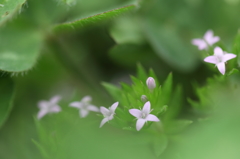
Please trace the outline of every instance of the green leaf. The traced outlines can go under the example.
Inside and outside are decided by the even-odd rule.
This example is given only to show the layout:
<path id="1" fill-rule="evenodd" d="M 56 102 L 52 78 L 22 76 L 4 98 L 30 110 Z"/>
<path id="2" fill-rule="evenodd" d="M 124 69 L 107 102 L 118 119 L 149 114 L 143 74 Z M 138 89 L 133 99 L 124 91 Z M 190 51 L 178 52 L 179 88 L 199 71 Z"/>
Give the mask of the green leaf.
<path id="1" fill-rule="evenodd" d="M 182 94 L 182 87 L 179 85 L 178 85 L 175 91 L 172 93 L 170 101 L 168 107 L 168 109 L 164 117 L 166 118 L 164 119 L 171 119 L 176 118 L 180 111 L 182 104 L 183 99 Z"/>
<path id="2" fill-rule="evenodd" d="M 146 37 L 158 56 L 164 60 L 170 65 L 175 68 L 181 71 L 189 72 L 196 68 L 199 63 L 198 56 L 198 55 L 194 53 L 195 52 L 190 49 L 191 48 L 190 43 L 189 41 L 189 44 L 184 43 L 184 40 L 178 35 L 179 34 L 170 28 L 172 27 L 163 27 L 161 23 L 155 23 L 159 21 L 158 19 L 153 19 L 151 16 L 144 19 L 143 24 L 145 32 Z"/>
<path id="3" fill-rule="evenodd" d="M 145 70 L 141 64 L 137 64 L 137 75 L 138 79 L 139 79 L 143 82 L 145 82 L 147 80 L 148 76 Z"/>
<path id="4" fill-rule="evenodd" d="M 168 104 L 168 100 L 169 101 L 171 97 L 172 87 L 172 73 L 170 73 L 167 78 L 164 82 L 162 86 L 162 90 L 164 97 L 162 100 L 163 100 L 163 104 Z"/>
<path id="5" fill-rule="evenodd" d="M 4 0 L 2 3 L 0 0 L 0 26 L 5 23 L 19 13 L 20 13 L 23 5 L 26 1 L 27 0 Z"/>
<path id="6" fill-rule="evenodd" d="M 0 29 L 0 70 L 11 72 L 19 72 L 26 71 L 30 69 L 34 66 L 37 61 L 42 43 L 43 38 L 42 37 L 41 33 L 32 28 L 29 24 L 29 22 L 24 21 L 20 19 L 10 23 L 4 27 Z"/>
<path id="7" fill-rule="evenodd" d="M 154 139 L 153 144 L 153 150 L 156 156 L 159 157 L 165 150 L 166 149 L 168 144 L 168 140 L 166 136 L 162 134 L 160 136 L 156 136 Z"/>
<path id="8" fill-rule="evenodd" d="M 239 70 L 235 68 L 234 68 L 227 74 L 228 76 L 239 73 Z"/>
<path id="9" fill-rule="evenodd" d="M 174 134 L 179 133 L 185 129 L 185 128 L 191 124 L 192 124 L 192 121 L 190 120 L 176 120 L 174 121 L 170 121 L 165 123 L 165 127 L 164 128 L 166 133 L 170 134 Z"/>
<path id="10" fill-rule="evenodd" d="M 50 157 L 45 148 L 43 147 L 45 146 L 43 146 L 38 142 L 36 140 L 32 139 L 32 141 L 41 153 L 44 158 L 49 159 L 50 159 Z"/>
<path id="11" fill-rule="evenodd" d="M 11 111 L 12 107 L 12 102 L 14 91 L 14 86 L 13 82 L 10 78 L 6 77 L 0 77 L 0 91 L 1 89 L 0 96 L 0 127 L 2 126 L 7 119 Z"/>
<path id="12" fill-rule="evenodd" d="M 104 82 L 102 82 L 102 84 L 104 87 L 113 98 L 114 100 L 119 101 L 121 97 L 121 89 L 111 84 Z"/>
<path id="13" fill-rule="evenodd" d="M 117 16 L 121 14 L 131 10 L 137 7 L 135 6 L 137 5 L 129 5 L 127 6 L 115 9 L 105 12 L 88 17 L 80 19 L 73 21 L 68 22 L 60 24 L 57 25 L 53 27 L 53 31 L 57 32 L 62 31 L 68 31 L 76 28 L 77 29 L 82 28 L 91 24 L 94 24 L 104 20 L 107 20 Z"/>

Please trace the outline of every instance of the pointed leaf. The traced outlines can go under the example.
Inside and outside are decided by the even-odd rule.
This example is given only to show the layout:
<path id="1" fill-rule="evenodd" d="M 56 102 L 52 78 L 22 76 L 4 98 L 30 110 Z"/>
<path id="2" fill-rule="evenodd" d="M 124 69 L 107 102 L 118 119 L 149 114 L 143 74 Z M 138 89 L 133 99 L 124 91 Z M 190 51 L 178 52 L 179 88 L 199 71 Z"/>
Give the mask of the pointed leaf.
<path id="1" fill-rule="evenodd" d="M 112 97 L 115 101 L 120 101 L 121 95 L 121 89 L 111 84 L 104 82 L 102 82 L 102 84 L 104 87 Z"/>
<path id="2" fill-rule="evenodd" d="M 118 14 L 124 13 L 133 9 L 136 8 L 136 5 L 129 5 L 127 6 L 115 9 L 105 12 L 88 17 L 81 19 L 80 19 L 73 21 L 68 22 L 56 25 L 53 29 L 53 30 L 57 32 L 62 31 L 72 30 L 73 28 L 75 29 L 82 28 L 91 24 L 94 24 L 100 21 L 106 20 L 114 17 L 120 15 Z"/>
<path id="3" fill-rule="evenodd" d="M 146 79 L 147 81 L 148 76 L 145 70 L 141 64 L 137 64 L 137 75 L 138 79 L 142 80 L 141 81 L 145 83 Z"/>
<path id="4" fill-rule="evenodd" d="M 28 22 L 20 20 L 16 20 L 16 21 L 10 23 L 6 26 L 0 29 L 0 70 L 2 70 L 10 72 L 19 72 L 26 71 L 32 68 L 35 64 L 39 55 L 42 42 L 43 39 L 41 33 L 35 30 L 31 26 L 30 27 Z"/>
<path id="5" fill-rule="evenodd" d="M 9 20 L 10 20 L 16 15 L 20 13 L 23 5 L 24 5 L 25 2 L 26 4 L 26 0 L 5 0 L 4 2 L 0 1 L 0 26 L 5 23 Z"/>
<path id="6" fill-rule="evenodd" d="M 5 77 L 0 77 L 0 91 L 1 89 L 0 98 L 0 127 L 2 126 L 7 119 L 10 113 L 12 108 L 12 104 L 14 89 L 13 81 L 9 78 Z"/>
<path id="7" fill-rule="evenodd" d="M 156 136 L 154 139 L 153 144 L 153 150 L 156 156 L 159 157 L 165 150 L 166 149 L 168 144 L 168 140 L 166 136 L 162 134 L 160 136 Z"/>
<path id="8" fill-rule="evenodd" d="M 164 96 L 165 97 L 161 100 L 163 100 L 163 104 L 168 104 L 170 97 L 171 99 L 172 87 L 172 73 L 170 73 L 167 78 L 164 82 L 162 86 L 162 93 Z"/>

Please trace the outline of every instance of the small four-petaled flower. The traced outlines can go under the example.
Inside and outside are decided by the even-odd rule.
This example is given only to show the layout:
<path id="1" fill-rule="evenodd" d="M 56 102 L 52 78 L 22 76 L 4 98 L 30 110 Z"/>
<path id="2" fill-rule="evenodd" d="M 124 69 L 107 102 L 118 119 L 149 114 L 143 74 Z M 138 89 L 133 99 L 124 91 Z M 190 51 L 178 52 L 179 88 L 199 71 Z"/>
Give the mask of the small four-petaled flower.
<path id="1" fill-rule="evenodd" d="M 93 100 L 92 99 L 90 96 L 86 96 L 84 97 L 83 97 L 81 101 L 78 101 L 70 103 L 70 105 L 69 106 L 78 108 L 80 111 L 79 113 L 81 118 L 82 118 L 86 117 L 89 113 L 89 111 L 99 112 L 99 108 L 89 103 Z"/>
<path id="2" fill-rule="evenodd" d="M 154 115 L 150 114 L 151 110 L 151 106 L 149 101 L 145 103 L 143 108 L 142 110 L 136 109 L 131 109 L 130 108 L 129 113 L 132 115 L 137 118 L 136 128 L 138 132 L 143 126 L 144 126 L 145 122 L 150 121 L 159 122 L 160 120 Z"/>
<path id="3" fill-rule="evenodd" d="M 192 44 L 198 46 L 198 49 L 201 50 L 208 49 L 208 46 L 211 46 L 220 40 L 221 39 L 217 36 L 214 36 L 213 31 L 211 30 L 209 30 L 204 34 L 203 39 L 194 39 L 192 40 Z"/>
<path id="4" fill-rule="evenodd" d="M 214 50 L 214 55 L 206 57 L 204 60 L 206 62 L 216 64 L 217 67 L 220 72 L 220 73 L 224 75 L 225 73 L 225 62 L 227 62 L 227 61 L 236 57 L 236 55 L 231 53 L 227 53 L 223 51 L 220 47 L 215 47 Z"/>
<path id="5" fill-rule="evenodd" d="M 61 98 L 60 96 L 55 96 L 51 98 L 50 101 L 45 101 L 43 100 L 38 103 L 38 106 L 40 110 L 37 115 L 37 118 L 40 119 L 44 116 L 49 113 L 57 113 L 61 111 L 61 107 L 57 104 Z"/>
<path id="6" fill-rule="evenodd" d="M 100 128 L 107 122 L 113 119 L 113 117 L 115 113 L 115 111 L 118 105 L 118 102 L 114 102 L 116 103 L 112 104 L 112 106 L 108 108 L 108 109 L 104 107 L 100 107 L 100 112 L 103 114 L 104 118 L 101 122 L 100 124 Z"/>

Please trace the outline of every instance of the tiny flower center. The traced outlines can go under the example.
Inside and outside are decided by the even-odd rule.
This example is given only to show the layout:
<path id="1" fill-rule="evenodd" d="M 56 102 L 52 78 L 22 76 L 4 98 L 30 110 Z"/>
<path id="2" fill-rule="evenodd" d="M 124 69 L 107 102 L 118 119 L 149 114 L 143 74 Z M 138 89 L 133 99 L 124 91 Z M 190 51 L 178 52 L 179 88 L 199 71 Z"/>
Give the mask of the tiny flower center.
<path id="1" fill-rule="evenodd" d="M 147 116 L 147 114 L 143 112 L 142 111 L 141 118 L 145 119 Z"/>
<path id="2" fill-rule="evenodd" d="M 220 56 L 216 56 L 218 62 L 221 63 L 222 61 L 222 57 Z"/>

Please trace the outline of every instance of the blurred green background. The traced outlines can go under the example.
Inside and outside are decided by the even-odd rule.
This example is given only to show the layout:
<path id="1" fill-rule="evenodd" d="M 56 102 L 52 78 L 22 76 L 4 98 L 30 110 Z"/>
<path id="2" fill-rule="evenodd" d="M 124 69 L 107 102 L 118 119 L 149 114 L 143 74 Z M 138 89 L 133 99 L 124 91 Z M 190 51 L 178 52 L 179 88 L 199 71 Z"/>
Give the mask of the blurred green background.
<path id="1" fill-rule="evenodd" d="M 240 24 L 239 15 L 240 0 L 138 0 L 38 0 L 0 0 L 0 4 L 4 5 L 0 10 L 0 67 L 2 76 L 0 78 L 0 122 L 2 126 L 0 132 L 0 159 L 39 159 L 43 158 L 54 159 L 76 158 L 91 159 L 121 158 L 140 159 L 153 159 L 157 158 L 176 159 L 219 159 L 224 158 L 239 159 L 239 120 L 239 75 L 234 75 L 222 80 L 214 79 L 214 82 L 206 82 L 206 79 L 219 74 L 214 66 L 202 63 L 202 54 L 191 43 L 192 38 L 201 38 L 208 29 L 212 29 L 221 39 L 220 45 L 225 48 L 227 52 L 233 52 L 234 40 Z M 163 146 L 158 147 L 163 153 L 158 157 L 152 144 L 155 139 L 149 132 L 133 132 L 115 128 L 108 124 L 99 130 L 99 125 L 102 118 L 93 113 L 85 119 L 79 119 L 78 110 L 67 107 L 71 101 L 77 101 L 87 94 L 93 96 L 93 105 L 109 107 L 114 101 L 107 93 L 101 85 L 102 80 L 117 85 L 122 82 L 130 83 L 129 75 L 136 75 L 136 65 L 140 62 L 145 69 L 153 68 L 161 84 L 169 73 L 173 72 L 174 88 L 179 84 L 183 87 L 183 101 L 178 119 L 186 119 L 193 120 L 193 124 L 182 132 L 174 135 Z M 40 121 L 35 119 L 38 111 L 37 102 L 43 99 L 47 100 L 57 94 L 63 97 L 60 103 L 63 111 L 57 114 L 47 115 Z M 211 88 L 205 92 L 206 97 L 212 99 L 210 104 L 204 101 L 195 90 L 194 84 Z M 189 98 L 199 103 L 199 107 L 211 107 L 215 103 L 214 111 L 210 108 L 211 113 L 207 112 L 196 111 L 187 100 Z M 119 10 L 105 12 L 117 8 Z M 165 142 L 164 138 L 158 142 Z M 104 14 L 92 16 L 100 13 Z"/>

